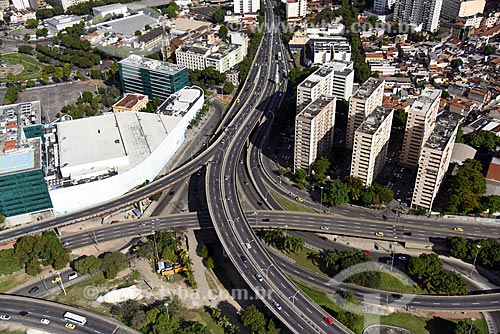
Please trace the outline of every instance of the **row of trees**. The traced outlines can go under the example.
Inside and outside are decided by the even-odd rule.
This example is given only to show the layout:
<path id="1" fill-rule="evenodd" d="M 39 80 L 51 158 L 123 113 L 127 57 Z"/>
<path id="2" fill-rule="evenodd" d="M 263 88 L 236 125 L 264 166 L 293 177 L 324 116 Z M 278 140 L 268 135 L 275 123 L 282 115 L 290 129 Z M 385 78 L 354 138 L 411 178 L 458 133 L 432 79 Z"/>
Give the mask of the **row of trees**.
<path id="1" fill-rule="evenodd" d="M 75 119 L 83 118 L 85 116 L 91 117 L 97 115 L 101 109 L 105 108 L 109 108 L 113 105 L 120 93 L 116 87 L 112 86 L 105 87 L 99 87 L 97 94 L 87 91 L 83 92 L 75 104 L 69 104 L 62 107 L 61 111 L 62 113 L 70 115 Z"/>
<path id="2" fill-rule="evenodd" d="M 464 142 L 476 148 L 477 149 L 481 149 L 487 151 L 491 151 L 495 149 L 500 145 L 500 137 L 496 136 L 493 132 L 489 131 L 480 130 L 470 135 L 464 136 L 460 142 Z"/>
<path id="3" fill-rule="evenodd" d="M 208 311 L 209 314 L 216 324 L 223 328 L 225 334 L 233 334 L 238 333 L 239 330 L 237 326 L 233 325 L 230 320 L 227 316 L 223 315 L 221 309 L 216 307 L 210 307 L 209 306 Z"/>
<path id="4" fill-rule="evenodd" d="M 226 79 L 226 73 L 221 73 L 214 68 L 213 66 L 209 66 L 202 70 L 189 70 L 189 78 L 192 83 L 199 86 L 203 88 L 207 87 L 211 87 L 217 85 L 223 85 Z"/>
<path id="5" fill-rule="evenodd" d="M 360 263 L 366 262 L 370 261 L 370 256 L 361 250 L 351 249 L 345 250 L 326 250 L 322 252 L 316 253 L 309 253 L 308 258 L 316 265 L 320 268 L 320 270 L 332 278 L 334 276 L 343 270 Z"/>
<path id="6" fill-rule="evenodd" d="M 115 305 L 111 309 L 111 314 L 122 322 L 136 330 L 146 334 L 162 334 L 166 333 L 173 334 L 205 334 L 209 333 L 209 329 L 197 321 L 190 321 L 185 318 L 187 311 L 182 305 L 177 296 L 173 296 L 163 300 L 158 301 L 151 305 L 144 305 L 135 300 L 131 300 Z"/>
<path id="7" fill-rule="evenodd" d="M 199 249 L 198 251 L 198 255 L 203 258 L 203 261 L 205 265 L 208 269 L 213 269 L 214 267 L 214 261 L 212 257 L 210 255 L 209 257 L 209 252 L 207 247 L 206 244 L 202 244 Z"/>
<path id="8" fill-rule="evenodd" d="M 112 279 L 116 277 L 119 272 L 127 267 L 129 263 L 126 256 L 122 253 L 117 251 L 103 254 L 99 258 L 92 255 L 83 257 L 75 261 L 74 266 L 75 270 L 81 273 L 86 274 L 94 274 L 102 270 L 105 278 Z"/>
<path id="9" fill-rule="evenodd" d="M 241 320 L 244 326 L 248 327 L 252 333 L 257 334 L 278 334 L 282 331 L 277 327 L 272 319 L 267 319 L 263 313 L 259 311 L 255 305 L 251 305 L 244 310 L 240 315 Z"/>
<path id="10" fill-rule="evenodd" d="M 477 255 L 477 263 L 491 269 L 496 269 L 500 268 L 500 242 L 497 240 L 492 238 L 488 239 L 476 240 L 466 239 L 462 237 L 447 237 L 447 245 L 452 256 L 464 260 L 472 261 Z"/>
<path id="11" fill-rule="evenodd" d="M 206 101 L 203 106 L 197 113 L 195 117 L 190 121 L 190 126 L 192 127 L 197 126 L 202 119 L 207 114 L 210 109 L 211 103 L 210 101 Z"/>
<path id="12" fill-rule="evenodd" d="M 69 251 L 64 248 L 56 234 L 52 231 L 45 231 L 42 235 L 32 236 L 24 236 L 17 241 L 13 249 L 8 249 L 0 251 L 0 262 L 9 263 L 5 267 L 1 265 L 0 274 L 8 274 L 24 268 L 26 273 L 35 276 L 41 272 L 41 265 L 46 266 L 52 266 L 54 269 L 59 270 L 67 266 L 70 260 Z"/>
<path id="13" fill-rule="evenodd" d="M 429 290 L 439 294 L 452 295 L 466 295 L 469 291 L 467 285 L 461 276 L 457 273 L 444 270 L 441 262 L 436 254 L 422 254 L 418 257 L 413 257 L 409 260 L 407 268 L 408 272 L 417 283 Z"/>
<path id="14" fill-rule="evenodd" d="M 276 229 L 271 229 L 263 231 L 261 235 L 264 241 L 274 247 L 287 253 L 292 252 L 296 254 L 302 250 L 304 246 L 304 242 L 302 238 L 286 234 L 280 227 Z"/>

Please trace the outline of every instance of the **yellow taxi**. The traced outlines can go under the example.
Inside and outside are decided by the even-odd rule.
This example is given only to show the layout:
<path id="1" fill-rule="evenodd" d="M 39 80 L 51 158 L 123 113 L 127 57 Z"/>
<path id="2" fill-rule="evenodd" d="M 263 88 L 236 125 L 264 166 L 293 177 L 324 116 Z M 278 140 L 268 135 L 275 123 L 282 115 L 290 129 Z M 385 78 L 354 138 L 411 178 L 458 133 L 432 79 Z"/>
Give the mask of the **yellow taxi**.
<path id="1" fill-rule="evenodd" d="M 66 323 L 65 326 L 66 328 L 71 329 L 72 329 L 72 330 L 76 328 L 76 326 L 74 324 L 70 323 Z"/>

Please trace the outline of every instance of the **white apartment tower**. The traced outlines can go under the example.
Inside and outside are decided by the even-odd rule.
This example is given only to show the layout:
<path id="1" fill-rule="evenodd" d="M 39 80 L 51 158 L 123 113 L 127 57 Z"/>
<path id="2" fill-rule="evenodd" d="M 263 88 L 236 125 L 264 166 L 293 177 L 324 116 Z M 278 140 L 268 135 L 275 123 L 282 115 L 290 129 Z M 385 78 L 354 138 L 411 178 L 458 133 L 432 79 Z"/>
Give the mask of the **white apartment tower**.
<path id="1" fill-rule="evenodd" d="M 400 164 L 409 168 L 416 168 L 418 163 L 421 149 L 434 129 L 437 114 L 442 90 L 426 88 L 421 94 L 412 104 L 408 112 L 403 144 L 400 159 Z"/>
<path id="2" fill-rule="evenodd" d="M 317 158 L 328 153 L 333 143 L 335 117 L 336 103 L 336 98 L 331 96 L 326 96 L 322 95 L 306 106 L 301 112 L 296 115 L 295 122 L 294 166 L 294 170 L 300 168 L 306 170 L 310 174 L 312 165 Z"/>
<path id="3" fill-rule="evenodd" d="M 396 0 L 394 7 L 394 21 L 400 22 L 417 27 L 421 27 L 421 30 L 433 32 L 438 28 L 439 20 L 443 0 Z"/>
<path id="4" fill-rule="evenodd" d="M 233 10 L 234 14 L 244 15 L 247 14 L 257 13 L 257 12 L 260 8 L 260 1 L 258 0 L 234 0 L 233 5 Z"/>
<path id="5" fill-rule="evenodd" d="M 300 83 L 297 88 L 297 113 L 309 103 L 322 95 L 333 96 L 339 99 L 348 100 L 352 95 L 354 79 L 354 75 L 353 62 L 349 61 L 332 61 L 325 64 Z"/>
<path id="6" fill-rule="evenodd" d="M 383 101 L 383 94 L 385 85 L 385 81 L 370 77 L 366 82 L 361 85 L 358 89 L 351 97 L 349 101 L 348 122 L 347 126 L 346 143 L 347 148 L 351 149 L 353 148 L 354 136 L 356 130 L 366 118 L 377 106 L 381 106 Z"/>
<path id="7" fill-rule="evenodd" d="M 380 13 L 378 14 L 386 13 L 392 9 L 394 5 L 395 1 L 396 0 L 374 0 L 374 8 L 375 13 Z"/>
<path id="8" fill-rule="evenodd" d="M 459 124 L 459 114 L 449 114 L 440 116 L 437 120 L 436 125 L 423 147 L 419 158 L 418 169 L 411 205 L 412 209 L 424 209 L 428 211 L 432 209 L 433 202 L 439 190 L 450 162 L 453 148 Z"/>
<path id="9" fill-rule="evenodd" d="M 371 185 L 385 164 L 391 131 L 393 116 L 393 109 L 386 108 L 378 105 L 373 112 L 360 125 L 355 132 L 350 174 L 352 176 L 360 178 L 366 187 Z"/>
<path id="10" fill-rule="evenodd" d="M 483 13 L 486 4 L 486 0 L 444 0 L 442 6 L 441 13 L 440 15 L 442 19 L 455 19 L 458 17 L 467 17 Z"/>

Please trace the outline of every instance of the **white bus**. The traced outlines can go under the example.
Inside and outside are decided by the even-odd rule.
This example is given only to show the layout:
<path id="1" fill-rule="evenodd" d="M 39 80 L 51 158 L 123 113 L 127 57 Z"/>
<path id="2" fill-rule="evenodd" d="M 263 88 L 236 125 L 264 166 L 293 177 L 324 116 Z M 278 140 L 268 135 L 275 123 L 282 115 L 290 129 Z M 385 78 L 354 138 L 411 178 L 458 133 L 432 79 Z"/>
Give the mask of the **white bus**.
<path id="1" fill-rule="evenodd" d="M 84 317 L 70 312 L 65 312 L 63 316 L 65 320 L 81 325 L 85 325 L 87 321 L 88 320 Z"/>

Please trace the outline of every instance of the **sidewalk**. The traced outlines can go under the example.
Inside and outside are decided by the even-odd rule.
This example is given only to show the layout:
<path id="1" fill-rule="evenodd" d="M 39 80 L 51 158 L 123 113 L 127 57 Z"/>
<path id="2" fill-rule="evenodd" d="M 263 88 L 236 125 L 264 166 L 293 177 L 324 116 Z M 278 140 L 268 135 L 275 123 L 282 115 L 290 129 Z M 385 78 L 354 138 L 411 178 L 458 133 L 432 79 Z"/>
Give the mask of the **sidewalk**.
<path id="1" fill-rule="evenodd" d="M 211 290 L 208 284 L 205 273 L 206 268 L 203 263 L 203 259 L 197 254 L 197 246 L 198 246 L 194 232 L 190 230 L 185 233 L 188 241 L 189 255 L 193 263 L 193 271 L 194 277 L 197 283 L 197 291 L 201 297 L 200 303 L 203 305 L 209 305 L 213 307 L 217 305 L 210 298 L 212 295 Z"/>

